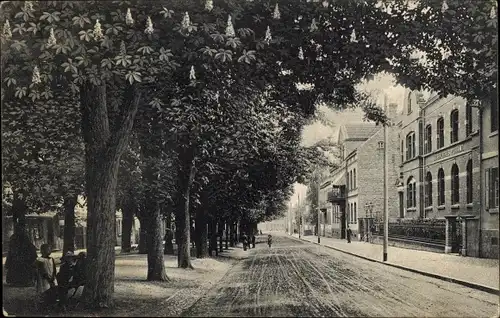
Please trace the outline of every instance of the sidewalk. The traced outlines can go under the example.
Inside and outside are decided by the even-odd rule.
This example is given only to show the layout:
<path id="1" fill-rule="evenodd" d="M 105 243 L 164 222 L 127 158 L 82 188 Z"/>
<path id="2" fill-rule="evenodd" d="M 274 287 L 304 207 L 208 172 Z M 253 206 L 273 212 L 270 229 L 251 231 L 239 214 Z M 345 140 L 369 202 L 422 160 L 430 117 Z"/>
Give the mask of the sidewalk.
<path id="1" fill-rule="evenodd" d="M 490 292 L 494 292 L 498 293 L 499 285 L 499 261 L 494 259 L 484 259 L 480 258 L 464 257 L 452 254 L 436 253 L 388 246 L 387 256 L 388 262 L 382 262 L 383 252 L 383 245 L 371 244 L 366 242 L 354 241 L 347 243 L 347 241 L 333 238 L 321 237 L 320 244 L 346 253 L 353 254 L 360 257 L 392 266 L 434 277 L 462 284 L 474 288 Z M 317 236 L 302 236 L 302 240 L 312 242 L 317 244 Z M 298 240 L 298 234 L 291 235 Z"/>

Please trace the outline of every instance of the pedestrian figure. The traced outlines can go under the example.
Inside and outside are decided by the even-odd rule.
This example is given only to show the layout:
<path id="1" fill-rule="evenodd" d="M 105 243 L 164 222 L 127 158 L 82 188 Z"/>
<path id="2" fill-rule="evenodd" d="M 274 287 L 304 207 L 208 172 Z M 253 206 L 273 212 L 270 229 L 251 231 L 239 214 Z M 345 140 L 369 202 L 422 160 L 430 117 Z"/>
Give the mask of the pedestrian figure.
<path id="1" fill-rule="evenodd" d="M 347 231 L 347 243 L 351 243 L 352 230 L 351 232 L 351 230 L 348 226 Z"/>
<path id="2" fill-rule="evenodd" d="M 51 252 L 51 247 L 47 244 L 42 244 L 40 249 L 42 256 L 36 259 L 35 265 L 36 271 L 36 291 L 38 296 L 38 300 L 39 304 L 46 303 L 53 303 L 57 298 L 57 291 L 55 291 L 56 271 L 56 267 L 54 259 L 50 256 Z M 51 292 L 45 293 L 50 290 L 52 290 Z"/>
<path id="3" fill-rule="evenodd" d="M 252 234 L 252 240 L 251 238 L 252 242 L 252 247 L 255 248 L 255 246 L 256 240 L 255 235 Z"/>
<path id="4" fill-rule="evenodd" d="M 243 234 L 242 238 L 243 242 L 243 247 L 244 251 L 246 251 L 248 246 L 248 238 L 246 234 Z"/>
<path id="5" fill-rule="evenodd" d="M 7 285 L 21 287 L 32 287 L 34 284 L 34 273 L 33 266 L 37 258 L 36 248 L 32 243 L 26 231 L 25 225 L 23 221 L 19 221 L 15 226 L 14 234 L 10 238 L 9 249 L 5 265 L 7 271 L 6 278 Z"/>
<path id="6" fill-rule="evenodd" d="M 375 225 L 373 224 L 371 224 L 369 234 L 369 242 L 372 243 L 373 243 L 373 237 L 375 230 Z"/>
<path id="7" fill-rule="evenodd" d="M 260 230 L 260 235 L 262 235 L 262 230 Z"/>
<path id="8" fill-rule="evenodd" d="M 270 234 L 269 233 L 267 241 L 268 243 L 269 248 L 271 248 L 272 242 L 272 235 Z"/>

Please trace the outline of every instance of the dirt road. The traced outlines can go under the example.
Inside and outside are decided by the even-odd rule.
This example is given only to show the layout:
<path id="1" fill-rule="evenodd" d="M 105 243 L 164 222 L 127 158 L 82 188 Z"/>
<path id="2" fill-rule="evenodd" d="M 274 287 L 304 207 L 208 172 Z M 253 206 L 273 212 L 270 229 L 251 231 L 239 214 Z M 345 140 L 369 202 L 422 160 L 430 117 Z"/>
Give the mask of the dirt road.
<path id="1" fill-rule="evenodd" d="M 183 312 L 183 316 L 336 316 L 430 317 L 493 317 L 497 311 L 498 297 L 493 295 L 465 287 L 364 260 L 322 247 L 298 241 L 282 236 L 274 237 L 274 245 L 270 249 L 263 243 L 248 252 L 248 258 L 241 261 L 229 271 L 227 275 L 203 297 L 191 307 Z"/>

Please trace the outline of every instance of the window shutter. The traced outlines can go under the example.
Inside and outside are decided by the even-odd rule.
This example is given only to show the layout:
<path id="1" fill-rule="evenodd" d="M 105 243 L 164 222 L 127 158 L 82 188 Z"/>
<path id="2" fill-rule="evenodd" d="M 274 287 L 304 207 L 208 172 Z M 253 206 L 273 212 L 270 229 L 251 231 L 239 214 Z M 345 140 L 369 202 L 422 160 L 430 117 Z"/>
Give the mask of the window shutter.
<path id="1" fill-rule="evenodd" d="M 485 178 L 485 190 L 486 188 L 485 194 L 485 198 L 486 208 L 490 208 L 489 203 L 490 183 L 489 182 L 490 178 L 490 168 L 486 169 Z"/>

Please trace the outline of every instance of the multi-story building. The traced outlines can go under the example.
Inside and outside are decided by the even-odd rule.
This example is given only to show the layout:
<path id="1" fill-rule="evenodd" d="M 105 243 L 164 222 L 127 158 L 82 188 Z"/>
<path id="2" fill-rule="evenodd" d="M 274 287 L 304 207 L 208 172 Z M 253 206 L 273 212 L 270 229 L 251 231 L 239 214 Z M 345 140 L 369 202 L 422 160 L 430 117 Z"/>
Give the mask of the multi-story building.
<path id="1" fill-rule="evenodd" d="M 354 235 L 365 234 L 368 230 L 370 219 L 374 219 L 377 215 L 382 217 L 383 209 L 383 187 L 373 186 L 375 184 L 383 185 L 384 177 L 384 133 L 382 126 L 378 126 L 373 123 L 363 123 L 359 124 L 348 124 L 340 126 L 337 143 L 342 150 L 342 161 L 338 168 L 332 171 L 328 177 L 322 182 L 320 191 L 321 227 L 321 234 L 330 236 L 343 238 L 345 229 L 350 228 Z M 394 127 L 388 127 L 389 179 L 389 193 L 396 193 L 398 170 L 398 140 Z M 342 186 L 346 188 L 345 199 L 341 204 L 332 204 L 328 196 L 334 186 Z M 389 107 L 389 117 L 394 118 L 397 112 L 397 105 L 392 103 Z M 397 216 L 398 210 L 397 204 L 392 204 L 390 215 Z M 389 202 L 397 202 L 395 198 L 390 198 Z"/>
<path id="2" fill-rule="evenodd" d="M 480 105 L 481 109 L 481 147 L 481 173 L 483 181 L 480 186 L 482 195 L 481 198 L 481 212 L 478 218 L 479 226 L 471 230 L 475 232 L 478 227 L 480 233 L 476 236 L 480 239 L 477 247 L 479 251 L 477 252 L 481 257 L 498 258 L 499 254 L 498 238 L 499 236 L 499 180 L 498 131 L 498 101 L 496 91 L 489 100 L 485 101 Z"/>
<path id="3" fill-rule="evenodd" d="M 400 208 L 404 219 L 445 219 L 445 243 L 444 252 L 473 256 L 492 254 L 489 248 L 498 236 L 498 214 L 490 213 L 481 208 L 484 199 L 480 193 L 487 193 L 480 188 L 481 180 L 481 165 L 484 165 L 483 174 L 495 173 L 495 159 L 490 161 L 486 158 L 498 158 L 498 153 L 493 151 L 496 147 L 495 134 L 485 123 L 481 133 L 479 112 L 473 103 L 455 96 L 441 97 L 434 95 L 425 101 L 420 92 L 408 92 L 404 105 L 404 110 L 399 122 L 401 151 L 401 185 L 398 189 L 403 200 L 400 200 Z M 480 138 L 483 133 L 482 139 L 491 138 L 491 142 L 486 147 L 492 150 L 488 156 L 483 155 L 481 160 Z M 481 236 L 490 241 L 483 243 L 485 253 L 481 253 L 478 245 Z M 483 118 L 487 117 L 491 108 L 485 108 Z M 486 170 L 491 166 L 492 170 Z M 484 132 L 489 129 L 489 133 Z"/>

